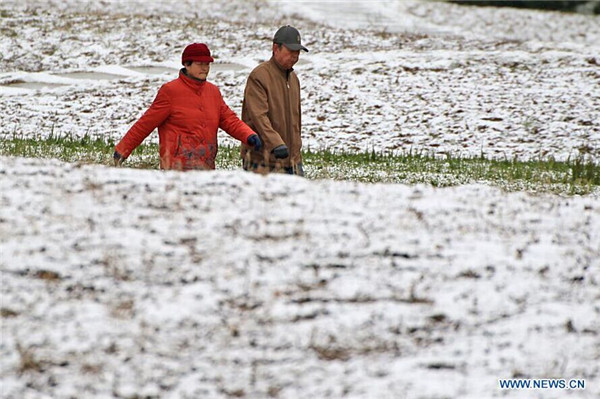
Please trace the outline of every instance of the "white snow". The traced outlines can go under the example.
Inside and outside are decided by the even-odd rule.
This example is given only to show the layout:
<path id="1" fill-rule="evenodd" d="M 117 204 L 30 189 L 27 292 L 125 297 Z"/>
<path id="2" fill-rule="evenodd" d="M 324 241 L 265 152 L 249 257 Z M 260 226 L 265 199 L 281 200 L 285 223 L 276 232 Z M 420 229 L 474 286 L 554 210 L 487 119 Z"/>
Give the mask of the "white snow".
<path id="1" fill-rule="evenodd" d="M 373 185 L 320 181 L 274 175 L 265 177 L 241 172 L 160 172 L 73 165 L 50 161 L 1 158 L 2 309 L 13 312 L 2 319 L 2 373 L 4 397 L 69 397 L 71 391 L 87 397 L 147 395 L 159 397 L 225 397 L 233 393 L 262 398 L 275 391 L 281 397 L 502 397 L 497 380 L 523 374 L 531 378 L 585 378 L 589 386 L 585 391 L 564 391 L 581 398 L 598 395 L 599 347 L 600 206 L 597 199 L 509 194 L 479 184 L 438 190 L 427 186 Z M 42 370 L 18 372 L 23 363 L 16 346 L 29 350 Z"/>
<path id="2" fill-rule="evenodd" d="M 20 134 L 25 137 L 53 134 L 90 135 L 119 139 L 148 106 L 160 85 L 175 77 L 183 45 L 195 41 L 207 41 L 219 63 L 247 66 L 216 68 L 211 75 L 232 108 L 240 113 L 244 82 L 252 66 L 270 56 L 270 39 L 277 26 L 290 22 L 299 27 L 310 52 L 302 55 L 297 69 L 303 88 L 304 140 L 308 147 L 350 151 L 391 150 L 399 152 L 422 151 L 444 155 L 531 159 L 552 158 L 563 160 L 582 155 L 597 158 L 600 153 L 600 96 L 597 89 L 600 76 L 600 17 L 524 10 L 464 7 L 434 2 L 389 1 L 367 2 L 304 1 L 300 2 L 184 1 L 141 2 L 136 0 L 87 3 L 75 0 L 34 2 L 7 0 L 3 1 L 5 35 L 0 43 L 0 112 L 3 116 L 0 135 Z M 71 82 L 67 88 L 47 83 L 64 83 L 64 73 L 115 70 L 124 78 Z M 15 85 L 15 75 L 27 72 L 44 73 L 28 75 L 29 95 Z M 144 73 L 132 74 L 132 68 L 147 67 Z M 234 144 L 225 134 L 222 142 Z"/>
<path id="3" fill-rule="evenodd" d="M 62 163 L 58 161 L 0 157 L 0 260 L 1 292 L 0 394 L 1 398 L 267 398 L 416 398 L 561 397 L 594 398 L 600 396 L 600 201 L 597 195 L 569 197 L 506 192 L 479 184 L 451 188 L 316 181 L 281 175 L 260 176 L 239 171 L 182 173 Z M 254 64 L 270 56 L 269 41 L 275 28 L 287 22 L 299 27 L 309 51 L 297 68 L 303 86 L 304 138 L 310 148 L 419 150 L 466 155 L 566 158 L 581 153 L 597 161 L 600 154 L 600 100 L 598 95 L 600 26 L 598 17 L 521 10 L 468 8 L 431 2 L 233 1 L 56 1 L 4 0 L 0 6 L 0 135 L 94 134 L 117 140 L 147 107 L 161 85 L 176 75 L 182 46 L 193 41 L 208 41 L 218 61 L 210 75 L 230 105 L 239 113 L 245 78 Z M 501 390 L 499 378 L 586 379 L 586 390 Z"/>

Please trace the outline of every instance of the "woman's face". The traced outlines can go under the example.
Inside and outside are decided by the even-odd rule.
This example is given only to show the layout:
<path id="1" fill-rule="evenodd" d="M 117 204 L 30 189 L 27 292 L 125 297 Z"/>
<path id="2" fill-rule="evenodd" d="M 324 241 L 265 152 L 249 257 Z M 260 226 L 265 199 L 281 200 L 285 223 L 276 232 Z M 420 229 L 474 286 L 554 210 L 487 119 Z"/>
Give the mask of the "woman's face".
<path id="1" fill-rule="evenodd" d="M 195 79 L 206 80 L 210 69 L 210 63 L 206 62 L 197 62 L 193 61 L 190 66 L 186 66 L 186 71 L 187 69 L 188 76 L 195 78 Z"/>

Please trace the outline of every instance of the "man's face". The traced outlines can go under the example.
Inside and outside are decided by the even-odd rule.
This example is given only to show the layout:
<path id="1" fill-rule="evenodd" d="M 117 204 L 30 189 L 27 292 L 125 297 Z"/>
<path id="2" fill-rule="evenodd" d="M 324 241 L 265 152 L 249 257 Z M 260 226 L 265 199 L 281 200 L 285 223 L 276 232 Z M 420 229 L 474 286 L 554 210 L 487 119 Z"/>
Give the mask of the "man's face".
<path id="1" fill-rule="evenodd" d="M 210 63 L 206 62 L 197 62 L 193 61 L 190 66 L 186 66 L 187 71 L 189 76 L 198 79 L 202 80 L 206 80 L 210 69 Z"/>
<path id="2" fill-rule="evenodd" d="M 276 62 L 285 69 L 291 69 L 297 62 L 299 58 L 300 50 L 294 51 L 290 50 L 284 45 L 273 44 L 273 51 Z"/>

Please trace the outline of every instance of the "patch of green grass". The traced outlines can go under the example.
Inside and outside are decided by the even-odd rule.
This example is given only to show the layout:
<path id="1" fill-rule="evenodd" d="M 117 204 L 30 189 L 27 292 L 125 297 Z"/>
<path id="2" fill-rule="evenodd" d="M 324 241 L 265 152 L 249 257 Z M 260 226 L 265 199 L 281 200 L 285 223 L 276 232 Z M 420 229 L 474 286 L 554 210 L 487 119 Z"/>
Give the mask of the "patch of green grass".
<path id="1" fill-rule="evenodd" d="M 375 183 L 429 184 L 438 187 L 442 187 L 473 183 L 482 183 L 500 187 L 508 191 L 547 192 L 570 195 L 595 193 L 600 192 L 600 163 L 581 157 L 568 161 L 543 160 L 521 161 L 516 159 L 508 160 L 492 160 L 481 157 L 465 158 L 446 157 L 442 158 L 429 154 L 416 153 L 390 154 L 376 152 L 344 153 L 326 150 L 314 151 L 308 149 L 303 153 L 306 176 L 311 179 L 328 179 Z M 0 140 L 0 155 L 58 159 L 67 162 L 111 165 L 115 142 L 101 138 L 60 136 L 25 138 L 13 135 Z M 124 164 L 128 167 L 150 169 L 159 169 L 158 144 L 141 144 Z M 216 162 L 218 170 L 234 170 L 242 168 L 238 146 L 220 146 Z"/>
<path id="2" fill-rule="evenodd" d="M 497 186 L 509 191 L 549 192 L 573 195 L 578 194 L 587 194 L 600 191 L 600 164 L 589 159 L 579 158 L 562 162 L 551 160 L 541 160 L 521 161 L 517 159 L 509 160 L 491 160 L 480 157 L 460 158 L 449 156 L 442 158 L 429 154 L 387 154 L 371 152 L 350 154 L 318 151 L 320 152 L 304 152 L 304 160 L 309 177 L 377 183 L 429 184 L 438 187 L 453 186 L 472 183 L 482 183 Z"/>
<path id="3" fill-rule="evenodd" d="M 73 162 L 85 164 L 94 164 L 113 165 L 112 156 L 114 152 L 115 143 L 111 140 L 105 140 L 99 137 L 86 136 L 82 137 L 50 135 L 46 137 L 26 138 L 14 135 L 0 139 L 0 155 L 17 156 L 35 158 L 52 158 L 67 162 Z M 159 167 L 157 144 L 143 144 L 134 151 L 128 166 L 136 168 L 145 168 L 150 169 Z"/>

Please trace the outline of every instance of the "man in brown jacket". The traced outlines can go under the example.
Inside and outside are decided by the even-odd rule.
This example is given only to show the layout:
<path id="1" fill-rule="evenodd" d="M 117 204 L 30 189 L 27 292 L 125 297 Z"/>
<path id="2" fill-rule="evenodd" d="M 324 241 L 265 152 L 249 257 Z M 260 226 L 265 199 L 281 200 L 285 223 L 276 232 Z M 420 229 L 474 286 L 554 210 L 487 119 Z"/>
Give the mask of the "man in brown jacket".
<path id="1" fill-rule="evenodd" d="M 301 38 L 298 30 L 288 25 L 280 28 L 274 35 L 271 59 L 258 65 L 250 74 L 246 84 L 242 112 L 242 119 L 254 131 L 258 133 L 264 145 L 261 152 L 243 143 L 241 153 L 244 169 L 262 173 L 281 172 L 303 176 L 302 159 L 300 86 L 298 78 L 293 68 L 299 58 L 300 49 L 308 53 L 308 49 L 301 44 Z"/>

